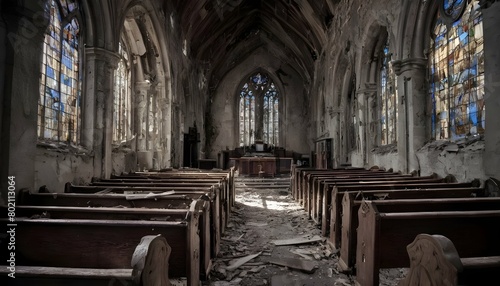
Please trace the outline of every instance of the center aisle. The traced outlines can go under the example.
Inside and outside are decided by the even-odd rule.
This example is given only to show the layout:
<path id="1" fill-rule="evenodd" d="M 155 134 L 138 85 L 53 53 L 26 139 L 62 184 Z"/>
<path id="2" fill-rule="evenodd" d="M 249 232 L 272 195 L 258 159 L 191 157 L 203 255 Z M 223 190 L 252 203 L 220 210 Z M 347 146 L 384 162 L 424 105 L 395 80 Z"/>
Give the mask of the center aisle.
<path id="1" fill-rule="evenodd" d="M 205 285 L 212 285 L 216 286 L 233 285 L 255 286 L 262 285 L 316 285 L 352 285 L 352 279 L 346 275 L 339 272 L 337 263 L 338 259 L 321 235 L 321 231 L 309 220 L 305 211 L 292 198 L 290 192 L 290 177 L 264 178 L 253 178 L 235 177 L 236 193 L 236 202 L 229 225 L 222 239 L 220 257 L 216 259 L 210 279 Z M 290 240 L 294 243 L 304 239 L 309 241 L 303 244 L 281 245 L 275 240 Z M 298 264 L 292 267 L 279 266 L 273 263 L 288 265 Z M 302 272 L 294 267 L 306 269 Z M 245 260 L 249 261 L 241 265 Z"/>

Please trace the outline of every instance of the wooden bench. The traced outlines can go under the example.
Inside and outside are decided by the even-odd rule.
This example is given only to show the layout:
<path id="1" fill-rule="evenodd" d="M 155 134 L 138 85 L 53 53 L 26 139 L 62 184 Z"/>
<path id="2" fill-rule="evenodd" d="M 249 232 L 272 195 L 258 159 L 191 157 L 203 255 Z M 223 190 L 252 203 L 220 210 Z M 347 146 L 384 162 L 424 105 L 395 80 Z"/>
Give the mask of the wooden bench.
<path id="1" fill-rule="evenodd" d="M 201 222 L 200 213 L 206 202 L 199 200 L 192 202 L 185 212 L 184 218 L 168 220 L 167 215 L 172 212 L 159 209 L 152 211 L 167 220 L 123 220 L 92 218 L 89 212 L 80 219 L 60 219 L 32 217 L 16 217 L 16 257 L 22 265 L 31 266 L 56 267 L 99 268 L 120 268 L 118 263 L 126 263 L 126 257 L 122 253 L 127 253 L 133 245 L 133 241 L 147 235 L 154 235 L 161 234 L 169 243 L 172 249 L 170 260 L 176 262 L 169 265 L 169 273 L 171 278 L 187 278 L 188 285 L 199 285 L 201 276 L 200 269 L 202 255 L 200 245 L 199 227 Z M 115 255 L 118 262 L 105 260 L 99 262 L 99 257 L 106 255 L 108 248 L 117 251 Z M 112 215 L 116 210 L 101 211 L 94 208 L 94 214 L 100 214 L 104 217 Z M 138 211 L 123 209 L 122 213 L 137 213 Z M 87 252 L 92 254 L 87 257 Z M 36 244 L 32 240 L 36 238 Z M 93 256 L 95 252 L 98 256 Z"/>
<path id="2" fill-rule="evenodd" d="M 221 189 L 213 186 L 191 187 L 187 186 L 179 187 L 162 187 L 138 186 L 118 185 L 86 186 L 76 186 L 67 182 L 65 189 L 66 193 L 89 194 L 101 195 L 108 194 L 115 194 L 126 195 L 126 198 L 130 201 L 127 205 L 131 205 L 132 207 L 138 204 L 141 205 L 140 198 L 141 193 L 146 198 L 150 197 L 161 196 L 165 198 L 174 198 L 180 196 L 190 197 L 193 199 L 198 199 L 202 197 L 209 200 L 211 204 L 211 216 L 213 220 L 214 227 L 217 233 L 223 234 L 228 223 L 228 213 L 227 202 L 225 205 L 221 200 Z M 93 201 L 97 199 L 100 200 L 105 200 L 109 198 L 104 197 L 94 198 Z M 166 208 L 166 206 L 158 205 L 155 202 L 155 207 L 162 207 Z M 133 200 L 133 195 L 137 195 L 137 199 Z"/>
<path id="3" fill-rule="evenodd" d="M 346 172 L 367 172 L 367 170 L 360 168 L 356 168 L 348 169 L 344 168 L 334 169 L 321 169 L 306 167 L 294 167 L 292 173 L 293 178 L 291 184 L 292 182 L 292 192 L 293 198 L 299 202 L 299 204 L 302 199 L 303 189 L 305 183 L 303 182 L 306 180 L 307 174 L 314 172 L 315 173 L 320 173 L 327 174 L 325 173 Z"/>
<path id="4" fill-rule="evenodd" d="M 144 209 L 148 208 L 159 209 L 177 209 L 184 210 L 189 209 L 193 202 L 199 200 L 207 200 L 210 204 L 203 210 L 201 219 L 204 227 L 207 224 L 211 227 L 208 235 L 205 230 L 200 229 L 201 241 L 202 245 L 210 244 L 210 256 L 212 259 L 216 257 L 220 251 L 221 236 L 219 223 L 220 221 L 217 206 L 213 207 L 213 201 L 203 194 L 193 195 L 171 195 L 163 197 L 155 197 L 135 199 L 130 195 L 118 194 L 90 194 L 68 193 L 59 193 L 55 194 L 47 193 L 39 193 L 21 192 L 18 201 L 18 206 L 60 206 L 90 208 L 117 208 L 121 209 L 130 208 Z"/>
<path id="5" fill-rule="evenodd" d="M 400 175 L 395 176 L 393 175 L 388 176 L 385 174 L 380 175 L 370 174 L 366 176 L 340 177 L 333 177 L 317 180 L 313 188 L 312 194 L 309 200 L 310 208 L 309 213 L 311 217 L 317 224 L 321 224 L 323 200 L 323 192 L 326 185 L 332 186 L 337 185 L 348 185 L 348 183 L 357 184 L 383 184 L 395 182 L 396 183 L 402 183 L 400 182 L 409 183 L 416 182 L 420 183 L 439 182 L 443 180 L 433 176 L 419 177 Z"/>
<path id="6" fill-rule="evenodd" d="M 197 224 L 200 238 L 200 246 L 195 248 L 200 250 L 200 259 L 201 279 L 207 279 L 212 268 L 212 260 L 215 254 L 210 252 L 213 248 L 210 228 L 209 213 L 209 203 L 201 201 L 197 202 L 193 201 L 191 209 L 168 209 L 144 208 L 121 208 L 99 207 L 95 208 L 85 207 L 61 206 L 37 206 L 21 205 L 16 207 L 16 215 L 22 217 L 45 217 L 55 219 L 90 219 L 113 220 L 134 220 L 157 221 L 185 221 L 186 217 L 189 216 L 192 208 L 195 208 L 199 213 Z M 198 202 L 198 206 L 194 205 Z"/>
<path id="7" fill-rule="evenodd" d="M 366 174 L 373 174 L 378 173 L 376 174 L 388 173 L 384 171 L 373 171 L 362 169 L 328 169 L 320 170 L 316 169 L 310 170 L 305 169 L 307 170 L 302 170 L 299 174 L 297 189 L 297 197 L 295 198 L 302 206 L 305 202 L 306 196 L 308 192 L 311 183 L 309 179 L 312 175 L 348 175 L 361 174 L 359 175 Z"/>
<path id="8" fill-rule="evenodd" d="M 409 262 L 405 252 L 406 246 L 412 242 L 419 233 L 439 234 L 444 235 L 453 241 L 461 257 L 473 257 L 479 253 L 487 253 L 494 256 L 500 255 L 500 227 L 500 210 L 494 209 L 477 210 L 449 211 L 419 211 L 413 212 L 405 210 L 401 212 L 393 212 L 389 210 L 389 203 L 401 210 L 402 206 L 395 201 L 364 201 L 359 210 L 359 223 L 356 256 L 356 284 L 366 286 L 379 285 L 379 269 L 384 268 L 392 268 L 409 267 Z M 482 204 L 484 199 L 471 198 L 466 207 L 472 209 L 480 209 L 473 206 L 476 202 Z M 487 241 L 491 243 L 470 243 L 476 241 Z M 429 205 L 428 199 L 424 204 Z M 441 204 L 432 204 L 438 206 Z"/>
<path id="9" fill-rule="evenodd" d="M 341 231 L 341 221 L 342 199 L 345 192 L 361 192 L 369 190 L 414 189 L 445 188 L 457 188 L 472 187 L 476 186 L 474 182 L 460 183 L 445 183 L 441 182 L 431 183 L 419 183 L 413 182 L 409 183 L 404 181 L 393 181 L 381 184 L 365 183 L 358 183 L 360 184 L 351 183 L 333 184 L 335 185 L 326 184 L 323 193 L 322 220 L 322 234 L 328 237 L 328 240 L 334 248 L 340 248 L 340 242 L 339 240 Z"/>
<path id="10" fill-rule="evenodd" d="M 318 175 L 310 174 L 307 179 L 308 181 L 304 189 L 304 195 L 303 204 L 305 209 L 312 218 L 317 218 L 317 202 L 321 200 L 322 192 L 325 183 L 360 181 L 373 181 L 396 180 L 415 180 L 416 178 L 409 175 L 404 175 L 396 173 L 376 173 L 367 171 L 365 172 L 330 174 L 326 175 L 324 174 Z M 429 176 L 424 178 L 430 178 Z"/>
<path id="11" fill-rule="evenodd" d="M 161 171 L 143 172 L 138 172 L 120 175 L 113 175 L 112 178 L 128 178 L 145 177 L 155 179 L 163 179 L 167 178 L 172 179 L 176 178 L 179 179 L 187 179 L 210 178 L 215 179 L 215 178 L 223 180 L 223 185 L 225 185 L 227 191 L 228 199 L 230 203 L 230 207 L 234 206 L 235 198 L 235 188 L 234 184 L 235 168 L 231 167 L 230 169 L 226 170 L 214 170 L 216 169 L 210 171 L 198 169 L 165 170 Z"/>
<path id="12" fill-rule="evenodd" d="M 350 271 L 354 269 L 354 265 L 357 241 L 358 215 L 359 208 L 364 200 L 397 200 L 403 204 L 407 202 L 402 200 L 410 200 L 415 199 L 418 205 L 421 199 L 452 198 L 472 198 L 484 195 L 484 188 L 444 188 L 442 189 L 397 190 L 367 191 L 362 193 L 346 192 L 343 194 L 342 207 L 340 249 L 339 265 L 343 271 Z M 431 203 L 439 203 L 439 200 L 432 200 Z M 454 207 L 457 207 L 458 203 L 457 201 Z M 408 210 L 414 210 L 409 207 Z M 413 208 L 413 205 L 408 206 Z"/>
<path id="13" fill-rule="evenodd" d="M 412 243 L 407 246 L 407 250 L 410 260 L 410 268 L 407 275 L 399 284 L 399 286 L 442 285 L 500 285 L 500 277 L 498 274 L 500 270 L 500 256 L 492 256 L 488 253 L 478 253 L 473 257 L 460 257 L 460 256 L 452 241 L 445 236 L 439 235 L 419 234 Z M 491 243 L 487 241 L 479 241 L 474 237 L 468 241 L 472 244 Z M 467 239 L 472 237 L 468 236 L 462 239 Z"/>
<path id="14" fill-rule="evenodd" d="M 220 213 L 222 221 L 221 227 L 221 231 L 223 234 L 230 218 L 231 205 L 228 185 L 216 178 L 207 179 L 191 178 L 187 180 L 183 179 L 160 179 L 140 178 L 138 175 L 138 178 L 132 179 L 112 179 L 100 180 L 92 182 L 90 186 L 76 186 L 68 182 L 65 187 L 65 192 L 92 192 L 92 190 L 101 191 L 115 187 L 121 187 L 125 189 L 132 190 L 132 188 L 167 188 L 169 189 L 181 187 L 185 187 L 184 191 L 188 191 L 191 188 L 197 190 L 200 188 L 208 188 L 219 189 L 218 193 L 219 203 L 222 209 Z"/>
<path id="15" fill-rule="evenodd" d="M 74 286 L 93 285 L 101 286 L 116 285 L 158 285 L 165 286 L 170 285 L 169 278 L 169 262 L 171 251 L 171 247 L 163 236 L 154 234 L 142 236 L 138 234 L 130 234 L 123 230 L 125 226 L 117 225 L 112 221 L 86 221 L 82 220 L 72 222 L 65 220 L 50 221 L 46 220 L 32 220 L 20 218 L 16 221 L 17 225 L 15 236 L 15 266 L 11 270 L 9 265 L 1 265 L 0 273 L 2 285 L 35 285 L 39 286 L 50 285 L 70 285 Z M 2 233 L 5 233 L 7 220 L 2 219 Z M 136 224 L 126 226 L 132 226 L 132 232 L 137 227 L 144 227 Z M 3 241 L 1 247 L 7 249 L 6 241 Z M 11 278 L 9 274 L 16 278 Z"/>

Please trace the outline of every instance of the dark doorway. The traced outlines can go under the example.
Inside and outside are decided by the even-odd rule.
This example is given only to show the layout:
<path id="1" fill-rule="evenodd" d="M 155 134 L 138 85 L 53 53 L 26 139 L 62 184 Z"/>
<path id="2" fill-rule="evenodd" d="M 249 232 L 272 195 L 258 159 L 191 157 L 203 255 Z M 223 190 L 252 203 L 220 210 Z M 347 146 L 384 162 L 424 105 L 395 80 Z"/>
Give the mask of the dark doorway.
<path id="1" fill-rule="evenodd" d="M 197 131 L 196 123 L 193 127 L 189 127 L 189 132 L 184 134 L 184 147 L 183 166 L 186 167 L 192 167 L 190 168 L 198 167 L 198 142 L 200 142 L 200 135 Z"/>

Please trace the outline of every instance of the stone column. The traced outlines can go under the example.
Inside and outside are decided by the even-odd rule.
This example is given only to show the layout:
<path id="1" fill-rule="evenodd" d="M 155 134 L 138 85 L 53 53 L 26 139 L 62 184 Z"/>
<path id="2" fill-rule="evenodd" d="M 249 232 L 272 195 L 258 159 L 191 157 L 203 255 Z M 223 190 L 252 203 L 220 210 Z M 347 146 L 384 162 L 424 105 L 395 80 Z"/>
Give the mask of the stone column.
<path id="1" fill-rule="evenodd" d="M 359 120 L 359 139 L 360 143 L 359 150 L 362 152 L 363 164 L 366 168 L 368 165 L 368 155 L 372 146 L 371 141 L 370 143 L 372 137 L 369 132 L 369 121 L 370 101 L 375 97 L 376 93 L 376 84 L 372 84 L 366 83 L 364 88 L 359 89 L 357 92 L 358 110 L 357 112 Z"/>
<path id="2" fill-rule="evenodd" d="M 1 157 L 0 172 L 1 178 L 2 198 L 5 202 L 7 198 L 7 176 L 15 176 L 15 186 L 17 191 L 23 188 L 34 190 L 35 186 L 35 165 L 37 145 L 37 118 L 38 110 L 40 67 L 44 33 L 48 23 L 44 20 L 43 8 L 34 1 L 7 1 L 1 4 L 2 14 L 0 21 L 0 66 L 1 120 L 0 151 Z"/>
<path id="3" fill-rule="evenodd" d="M 408 59 L 393 61 L 394 70 L 397 76 L 398 85 L 398 114 L 397 131 L 398 165 L 400 170 L 407 173 L 420 169 L 416 155 L 416 151 L 425 144 L 428 136 L 426 127 L 429 123 L 426 110 L 429 96 L 426 83 L 426 70 L 428 61 L 423 58 Z"/>
<path id="4" fill-rule="evenodd" d="M 135 103 L 134 107 L 136 111 L 135 114 L 135 130 L 137 133 L 137 149 L 138 167 L 140 170 L 153 168 L 153 151 L 151 148 L 151 138 L 149 128 L 153 122 L 150 122 L 150 110 L 152 95 L 152 91 L 155 87 L 148 81 L 135 83 Z"/>
<path id="5" fill-rule="evenodd" d="M 171 129 L 171 125 L 170 106 L 168 98 L 161 98 L 159 102 L 159 107 L 161 110 L 162 116 L 160 124 L 161 124 L 161 133 L 160 137 L 161 142 L 160 146 L 163 153 L 163 159 L 160 164 L 160 168 L 164 168 L 170 166 L 170 157 Z"/>
<path id="6" fill-rule="evenodd" d="M 485 67 L 484 77 L 485 79 L 485 88 L 484 93 L 486 114 L 485 121 L 485 150 L 483 160 L 483 165 L 487 176 L 500 179 L 500 131 L 496 124 L 500 121 L 500 56 L 498 53 L 498 47 L 500 44 L 500 29 L 498 29 L 500 22 L 500 17 L 498 17 L 500 10 L 500 3 L 492 3 L 496 1 L 481 1 L 487 2 L 482 10 L 483 14 L 484 51 Z"/>
<path id="7" fill-rule="evenodd" d="M 114 95 L 113 91 L 114 81 L 114 73 L 120 58 L 118 54 L 104 49 L 92 47 L 85 49 L 86 57 L 86 63 L 84 71 L 86 76 L 86 88 L 84 96 L 83 111 L 83 120 L 82 145 L 92 149 L 94 153 L 94 176 L 101 178 L 109 178 L 112 170 L 112 140 L 113 126 L 112 121 L 113 117 Z"/>
<path id="8" fill-rule="evenodd" d="M 135 87 L 134 105 L 135 113 L 135 127 L 134 129 L 137 134 L 137 151 L 143 151 L 147 150 L 147 131 L 148 101 L 148 97 L 151 84 L 145 81 L 143 82 L 136 82 L 134 87 Z"/>

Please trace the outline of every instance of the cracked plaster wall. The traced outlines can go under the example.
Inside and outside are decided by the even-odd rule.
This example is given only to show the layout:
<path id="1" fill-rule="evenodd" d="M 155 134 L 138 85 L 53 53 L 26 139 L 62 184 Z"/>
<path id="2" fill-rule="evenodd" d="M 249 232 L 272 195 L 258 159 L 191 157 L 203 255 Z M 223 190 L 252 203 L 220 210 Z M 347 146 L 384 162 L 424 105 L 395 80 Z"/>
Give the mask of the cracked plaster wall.
<path id="1" fill-rule="evenodd" d="M 70 182 L 76 184 L 89 184 L 93 176 L 94 167 L 93 165 L 94 161 L 92 157 L 87 155 L 75 155 L 74 153 L 64 152 L 64 153 L 39 147 L 36 152 L 35 169 L 35 186 L 36 190 L 45 185 L 50 192 L 64 192 L 64 187 L 65 183 Z"/>

